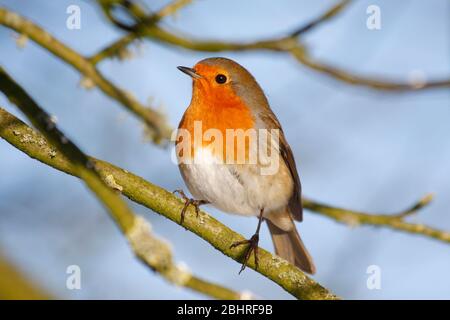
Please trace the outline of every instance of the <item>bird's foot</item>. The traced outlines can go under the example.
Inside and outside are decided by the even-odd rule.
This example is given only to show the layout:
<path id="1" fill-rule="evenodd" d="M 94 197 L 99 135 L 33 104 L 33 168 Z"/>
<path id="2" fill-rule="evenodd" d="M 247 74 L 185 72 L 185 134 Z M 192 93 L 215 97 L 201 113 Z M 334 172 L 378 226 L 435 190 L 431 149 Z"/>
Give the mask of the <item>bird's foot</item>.
<path id="1" fill-rule="evenodd" d="M 201 205 L 208 204 L 209 202 L 205 200 L 198 200 L 187 197 L 183 191 L 184 190 L 177 190 L 173 191 L 174 194 L 178 193 L 185 202 L 184 206 L 181 212 L 181 217 L 180 222 L 181 226 L 183 224 L 186 211 L 189 205 L 193 205 L 195 209 L 196 215 L 198 218 L 199 214 L 199 208 Z"/>
<path id="2" fill-rule="evenodd" d="M 234 248 L 239 246 L 242 245 L 248 244 L 248 247 L 245 253 L 244 259 L 243 263 L 239 272 L 239 274 L 246 268 L 248 261 L 253 251 L 254 255 L 255 263 L 255 270 L 259 269 L 258 268 L 258 251 L 259 235 L 260 234 L 256 233 L 248 240 L 239 241 L 234 243 L 230 246 L 230 248 Z"/>

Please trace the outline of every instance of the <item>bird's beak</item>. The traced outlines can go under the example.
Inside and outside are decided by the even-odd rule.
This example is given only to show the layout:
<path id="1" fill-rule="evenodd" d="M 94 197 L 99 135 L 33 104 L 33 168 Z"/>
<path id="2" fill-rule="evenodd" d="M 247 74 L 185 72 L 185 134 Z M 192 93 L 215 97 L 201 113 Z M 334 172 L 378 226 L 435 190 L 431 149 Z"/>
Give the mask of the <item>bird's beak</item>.
<path id="1" fill-rule="evenodd" d="M 184 73 L 195 79 L 198 79 L 202 77 L 198 74 L 197 74 L 195 70 L 191 68 L 182 66 L 178 66 L 177 68 Z"/>

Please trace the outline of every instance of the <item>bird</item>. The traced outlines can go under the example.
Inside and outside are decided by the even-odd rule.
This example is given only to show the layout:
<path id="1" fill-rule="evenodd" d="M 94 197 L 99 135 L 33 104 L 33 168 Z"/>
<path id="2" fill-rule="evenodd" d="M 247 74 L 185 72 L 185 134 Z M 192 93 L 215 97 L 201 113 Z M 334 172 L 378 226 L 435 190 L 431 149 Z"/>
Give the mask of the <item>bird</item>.
<path id="1" fill-rule="evenodd" d="M 181 224 L 183 224 L 185 212 L 189 205 L 194 206 L 198 217 L 199 206 L 209 204 L 226 213 L 259 218 L 255 234 L 249 239 L 233 243 L 230 248 L 247 245 L 240 273 L 246 268 L 249 258 L 254 254 L 255 268 L 258 269 L 258 251 L 259 235 L 262 222 L 266 221 L 272 238 L 276 254 L 309 274 L 314 274 L 316 270 L 313 260 L 301 239 L 294 222 L 303 220 L 303 212 L 301 198 L 301 185 L 293 153 L 282 130 L 281 125 L 271 108 L 262 88 L 248 70 L 233 60 L 221 57 L 211 57 L 199 61 L 192 67 L 177 66 L 178 69 L 192 78 L 192 98 L 179 124 L 176 135 L 175 147 L 178 165 L 182 177 L 193 198 L 188 198 L 182 189 L 174 190 L 186 201 L 181 213 Z M 236 132 L 245 133 L 240 139 Z M 271 166 L 276 169 L 269 172 Z"/>

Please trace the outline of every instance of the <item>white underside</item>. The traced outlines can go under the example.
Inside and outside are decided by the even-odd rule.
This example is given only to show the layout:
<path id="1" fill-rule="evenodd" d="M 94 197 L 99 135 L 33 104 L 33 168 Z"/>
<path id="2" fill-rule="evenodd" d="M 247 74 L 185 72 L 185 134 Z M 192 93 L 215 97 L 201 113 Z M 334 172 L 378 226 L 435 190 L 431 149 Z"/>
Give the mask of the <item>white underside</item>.
<path id="1" fill-rule="evenodd" d="M 206 200 L 219 209 L 225 212 L 241 215 L 251 216 L 255 216 L 259 215 L 260 210 L 264 209 L 265 215 L 283 208 L 287 205 L 293 189 L 293 184 L 290 172 L 282 160 L 276 173 L 269 175 L 262 175 L 257 164 L 223 164 L 215 162 L 214 155 L 206 148 L 196 153 L 194 160 L 191 164 L 183 164 L 179 166 L 184 179 L 192 195 L 197 199 Z"/>

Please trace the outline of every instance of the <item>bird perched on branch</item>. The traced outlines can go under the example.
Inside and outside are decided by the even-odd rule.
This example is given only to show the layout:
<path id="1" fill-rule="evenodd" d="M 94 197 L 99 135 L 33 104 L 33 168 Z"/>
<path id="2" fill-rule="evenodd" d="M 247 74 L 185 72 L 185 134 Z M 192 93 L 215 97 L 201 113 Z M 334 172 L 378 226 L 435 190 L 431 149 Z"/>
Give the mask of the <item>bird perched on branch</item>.
<path id="1" fill-rule="evenodd" d="M 247 245 L 240 273 L 244 270 L 252 253 L 255 257 L 255 267 L 258 267 L 258 245 L 260 228 L 263 220 L 267 222 L 277 254 L 308 273 L 315 273 L 315 266 L 296 229 L 294 221 L 302 221 L 301 185 L 292 151 L 286 140 L 278 120 L 273 112 L 263 91 L 252 75 L 243 67 L 230 59 L 222 58 L 209 58 L 199 62 L 192 68 L 179 66 L 178 69 L 190 76 L 193 81 L 192 99 L 179 125 L 176 140 L 176 151 L 179 167 L 184 180 L 195 199 L 188 198 L 181 190 L 177 190 L 185 200 L 185 205 L 181 214 L 182 223 L 187 206 L 194 205 L 198 214 L 198 207 L 203 204 L 211 204 L 224 212 L 246 216 L 257 216 L 258 220 L 256 232 L 250 239 L 234 243 L 232 247 Z"/>

